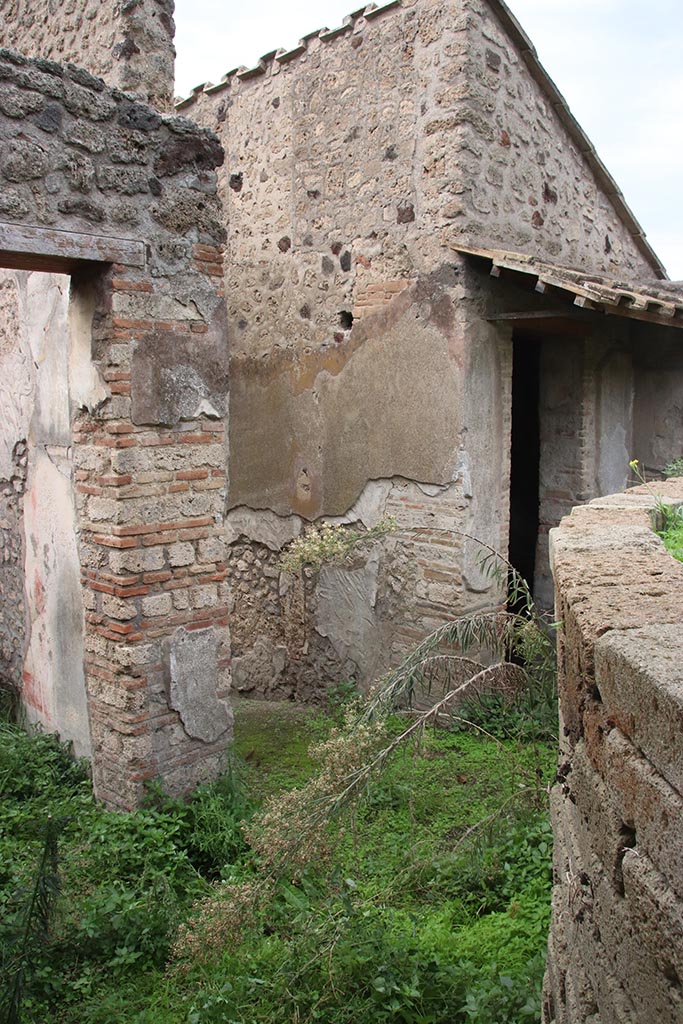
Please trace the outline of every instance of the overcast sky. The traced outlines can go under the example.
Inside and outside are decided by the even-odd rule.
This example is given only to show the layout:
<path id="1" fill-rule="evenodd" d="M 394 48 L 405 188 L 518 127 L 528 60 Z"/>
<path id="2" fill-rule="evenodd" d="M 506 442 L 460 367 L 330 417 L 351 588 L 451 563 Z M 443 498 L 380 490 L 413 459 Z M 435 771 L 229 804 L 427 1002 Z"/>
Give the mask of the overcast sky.
<path id="1" fill-rule="evenodd" d="M 673 279 L 683 279 L 683 0 L 507 0 L 510 7 L 535 45 L 541 60 L 614 177 Z M 361 5 L 350 0 L 253 0 L 249 3 L 226 0 L 176 0 L 176 92 L 183 97 L 203 81 L 218 82 L 224 73 L 240 65 L 253 66 L 261 55 L 279 47 L 290 47 L 313 29 L 340 26 L 344 16 Z"/>

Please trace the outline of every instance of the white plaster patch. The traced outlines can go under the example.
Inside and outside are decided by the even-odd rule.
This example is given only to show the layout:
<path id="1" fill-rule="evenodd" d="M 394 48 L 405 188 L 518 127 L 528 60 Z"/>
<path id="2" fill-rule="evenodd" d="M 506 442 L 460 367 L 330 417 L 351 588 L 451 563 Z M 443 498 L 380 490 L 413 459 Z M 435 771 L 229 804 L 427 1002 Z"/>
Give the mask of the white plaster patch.
<path id="1" fill-rule="evenodd" d="M 72 286 L 68 315 L 68 324 L 70 332 L 69 361 L 69 382 L 72 401 L 77 408 L 84 408 L 92 413 L 108 396 L 108 392 L 92 359 L 92 326 L 97 300 L 94 288 L 85 286 L 78 287 Z"/>
<path id="2" fill-rule="evenodd" d="M 357 500 L 344 516 L 331 518 L 329 522 L 342 524 L 360 522 L 369 529 L 376 525 L 385 516 L 386 503 L 394 482 L 390 479 L 370 480 L 363 489 Z"/>
<path id="3" fill-rule="evenodd" d="M 282 517 L 269 510 L 253 510 L 243 505 L 230 511 L 226 517 L 225 538 L 227 544 L 234 544 L 242 535 L 250 541 L 263 544 L 273 551 L 278 551 L 301 534 L 304 520 L 297 516 Z"/>
<path id="4" fill-rule="evenodd" d="M 24 504 L 24 522 L 26 541 L 26 602 L 29 638 L 25 664 L 24 701 L 30 721 L 39 721 L 50 731 L 57 731 L 62 739 L 72 741 L 77 756 L 90 756 L 90 739 L 84 671 L 84 616 L 80 578 L 80 566 L 76 541 L 76 520 L 66 451 L 59 457 L 56 448 L 49 454 L 37 446 L 31 451 L 28 483 Z"/>
<path id="5" fill-rule="evenodd" d="M 2 412 L 2 421 L 0 425 L 0 479 L 10 479 L 15 469 L 12 457 L 15 444 L 19 441 L 27 438 L 32 405 L 33 381 L 33 367 L 26 338 L 20 327 L 16 273 L 2 270 L 0 278 L 0 408 Z"/>
<path id="6" fill-rule="evenodd" d="M 461 479 L 463 493 L 465 497 L 469 498 L 473 497 L 473 489 L 470 465 L 470 460 L 468 452 L 462 448 L 458 453 L 453 478 L 454 483 Z"/>
<path id="7" fill-rule="evenodd" d="M 31 423 L 31 438 L 35 443 L 65 445 L 70 443 L 69 358 L 70 334 L 68 320 L 69 280 L 65 275 L 31 273 L 18 276 L 22 331 L 36 371 L 35 399 Z"/>
<path id="8" fill-rule="evenodd" d="M 347 569 L 335 566 L 326 566 L 321 569 L 317 590 L 317 606 L 315 618 L 315 628 L 319 634 L 329 639 L 341 661 L 353 660 L 357 665 L 365 678 L 371 678 L 378 656 L 378 626 L 375 608 L 377 596 L 379 562 L 380 558 L 379 549 L 375 548 L 361 568 Z"/>
<path id="9" fill-rule="evenodd" d="M 169 705 L 178 712 L 186 733 L 190 736 L 208 743 L 214 742 L 229 729 L 230 717 L 227 707 L 216 695 L 216 681 L 220 675 L 218 661 L 219 638 L 213 628 L 189 632 L 181 626 L 163 645 L 166 664 L 166 681 Z"/>

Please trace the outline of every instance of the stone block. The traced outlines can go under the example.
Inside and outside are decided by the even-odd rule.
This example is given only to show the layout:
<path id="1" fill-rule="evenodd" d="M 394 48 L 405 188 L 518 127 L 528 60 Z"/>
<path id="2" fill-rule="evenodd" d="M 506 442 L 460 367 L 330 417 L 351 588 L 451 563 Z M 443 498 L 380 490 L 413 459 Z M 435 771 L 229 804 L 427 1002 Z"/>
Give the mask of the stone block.
<path id="1" fill-rule="evenodd" d="M 162 548 L 149 548 L 147 549 L 137 549 L 125 551 L 111 551 L 109 555 L 109 563 L 113 573 L 123 573 L 130 572 L 134 573 L 155 571 L 163 568 L 165 564 L 165 555 Z"/>
<path id="2" fill-rule="evenodd" d="M 123 600 L 115 596 L 104 595 L 102 601 L 102 609 L 104 614 L 121 621 L 127 621 L 137 616 L 137 608 L 134 602 L 129 600 Z"/>
<path id="3" fill-rule="evenodd" d="M 180 627 L 164 644 L 165 682 L 169 706 L 178 712 L 184 729 L 188 736 L 206 743 L 213 743 L 223 736 L 226 744 L 231 737 L 232 712 L 227 703 L 217 697 L 217 690 L 222 682 L 223 672 L 220 667 L 221 636 L 214 628 L 192 631 Z"/>
<path id="4" fill-rule="evenodd" d="M 683 977 L 683 901 L 672 891 L 669 879 L 656 869 L 648 857 L 637 849 L 624 855 L 623 867 L 624 891 L 630 907 L 632 921 L 640 941 L 656 963 L 658 972 L 663 975 L 671 986 L 679 985 Z"/>
<path id="5" fill-rule="evenodd" d="M 195 549 L 192 543 L 186 542 L 178 542 L 168 546 L 168 557 L 169 565 L 174 568 L 187 566 L 195 563 Z"/>
<path id="6" fill-rule="evenodd" d="M 612 631 L 597 640 L 595 647 L 596 682 L 609 715 L 623 732 L 679 793 L 683 793 L 683 637 L 679 623 L 673 625 L 654 625 L 632 630 Z"/>
<path id="7" fill-rule="evenodd" d="M 683 847 L 680 841 L 680 830 L 683 819 L 683 799 L 655 770 L 632 743 L 614 728 L 605 741 L 607 774 L 623 819 L 635 830 L 637 849 L 648 856 L 656 868 L 665 874 L 679 898 L 683 898 Z"/>
<path id="8" fill-rule="evenodd" d="M 572 757 L 571 768 L 567 781 L 570 802 L 581 818 L 581 827 L 584 842 L 589 844 L 590 850 L 598 859 L 611 882 L 617 889 L 622 887 L 621 866 L 625 851 L 633 843 L 630 829 L 623 820 L 618 803 L 614 798 L 612 791 L 597 771 L 587 755 L 585 744 L 581 742 L 577 746 Z"/>
<path id="9" fill-rule="evenodd" d="M 143 598 L 141 604 L 143 616 L 152 617 L 157 617 L 170 614 L 172 610 L 172 600 L 170 594 L 164 593 Z"/>

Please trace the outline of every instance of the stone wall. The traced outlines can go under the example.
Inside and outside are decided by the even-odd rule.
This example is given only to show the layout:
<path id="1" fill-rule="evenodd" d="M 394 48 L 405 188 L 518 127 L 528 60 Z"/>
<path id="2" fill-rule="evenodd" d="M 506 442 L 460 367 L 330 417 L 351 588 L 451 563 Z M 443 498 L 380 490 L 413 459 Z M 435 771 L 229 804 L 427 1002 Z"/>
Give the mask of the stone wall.
<path id="1" fill-rule="evenodd" d="M 115 806 L 131 806 L 142 797 L 145 780 L 160 777 L 171 792 L 181 792 L 218 771 L 232 729 L 228 698 L 230 657 L 223 529 L 225 490 L 225 414 L 227 401 L 222 254 L 225 233 L 214 171 L 223 154 L 216 138 L 182 118 L 165 118 L 82 71 L 1 51 L 0 62 L 0 251 L 5 266 L 67 268 L 71 275 L 68 306 L 59 346 L 43 340 L 42 360 L 62 361 L 63 403 L 37 401 L 32 412 L 21 407 L 19 419 L 28 424 L 28 487 L 22 530 L 32 542 L 28 585 L 29 629 L 69 613 L 61 643 L 78 647 L 77 622 L 82 621 L 86 696 L 96 793 Z M 35 579 L 49 586 L 51 600 L 59 596 L 59 569 L 53 553 L 66 547 L 58 533 L 68 504 L 73 512 L 81 585 L 78 607 L 43 609 Z M 54 729 L 44 688 L 54 691 L 43 673 L 32 673 L 23 695 L 30 711 Z M 30 327 L 37 301 L 28 302 L 20 321 Z M 51 436 L 45 424 L 57 415 L 59 436 Z M 16 362 L 19 339 L 4 344 Z M 54 519 L 56 534 L 44 532 Z M 21 138 L 14 126 L 22 116 Z"/>
<path id="2" fill-rule="evenodd" d="M 591 145 L 569 113 L 568 108 L 536 60 L 531 42 L 513 24 L 503 4 L 481 0 L 466 0 L 462 5 L 467 12 L 467 53 L 458 55 L 462 68 L 457 81 L 453 74 L 454 54 L 447 53 L 440 70 L 439 92 L 435 97 L 440 113 L 433 125 L 434 139 L 440 139 L 443 153 L 452 137 L 457 138 L 460 209 L 456 232 L 476 245 L 484 238 L 489 248 L 502 248 L 542 256 L 561 265 L 645 279 L 663 275 L 655 258 L 641 246 L 641 231 L 631 216 L 624 220 L 625 205 L 615 183 L 611 181 Z"/>
<path id="3" fill-rule="evenodd" d="M 511 358 L 510 333 L 483 321 L 483 287 L 475 286 L 453 245 L 484 239 L 561 261 L 655 276 L 656 260 L 648 262 L 558 114 L 489 7 L 471 0 L 405 0 L 354 14 L 337 30 L 310 33 L 293 51 L 267 54 L 255 68 L 233 71 L 214 87 L 199 90 L 179 109 L 220 134 L 227 154 L 219 185 L 231 224 L 226 266 L 231 364 L 231 430 L 228 503 L 241 523 L 230 567 L 245 562 L 245 543 L 257 544 L 275 515 L 286 521 L 285 536 L 322 517 L 360 521 L 354 510 L 371 488 L 408 488 L 413 500 L 381 498 L 372 515 L 391 504 L 398 512 L 398 535 L 378 551 L 377 593 L 368 612 L 368 579 L 357 611 L 365 623 L 359 645 L 319 635 L 314 580 L 299 654 L 283 639 L 293 631 L 273 577 L 259 579 L 268 612 L 257 632 L 243 567 L 235 571 L 235 618 L 238 666 L 248 688 L 271 677 L 291 693 L 294 676 L 333 682 L 351 671 L 365 684 L 379 664 L 370 651 L 401 647 L 423 627 L 458 611 L 479 608 L 499 597 L 479 578 L 470 541 L 457 540 L 450 551 L 443 530 L 471 531 L 503 551 L 507 548 Z M 389 584 L 392 561 L 404 543 L 410 580 L 399 599 Z M 264 553 L 254 546 L 251 574 Z M 409 539 L 420 530 L 419 552 Z M 578 485 L 561 511 L 572 506 Z"/>
<path id="4" fill-rule="evenodd" d="M 62 0 L 3 0 L 0 4 L 0 46 L 20 52 L 30 57 L 41 57 L 60 62 L 70 62 L 104 79 L 108 83 L 166 112 L 172 108 L 174 87 L 173 0 Z"/>
<path id="5" fill-rule="evenodd" d="M 678 334 L 658 327 L 648 327 L 641 332 L 642 343 L 637 354 L 636 369 L 636 398 L 634 412 L 634 440 L 633 455 L 638 458 L 651 470 L 660 470 L 669 463 L 683 456 L 683 360 Z"/>
<path id="6" fill-rule="evenodd" d="M 642 487 L 594 501 L 573 511 L 551 535 L 557 618 L 563 623 L 559 634 L 560 764 L 551 804 L 555 837 L 553 908 L 543 1021 L 558 1024 L 652 1024 L 673 1024 L 683 1019 L 681 935 L 683 927 L 683 866 L 680 837 L 683 820 L 683 700 L 681 696 L 683 566 L 669 555 L 651 528 L 654 505 L 652 493 Z M 683 481 L 653 484 L 653 490 L 678 504 L 683 503 Z"/>
<path id="7" fill-rule="evenodd" d="M 366 688 L 424 636 L 458 614 L 488 605 L 498 596 L 490 581 L 478 571 L 479 548 L 464 536 L 474 528 L 471 479 L 462 471 L 456 482 L 442 487 L 422 485 L 400 478 L 371 481 L 346 517 L 334 520 L 368 528 L 391 516 L 398 527 L 387 539 L 359 549 L 347 563 L 293 576 L 279 571 L 282 548 L 305 528 L 300 516 L 280 517 L 243 508 L 232 510 L 227 516 L 228 566 L 234 602 L 231 619 L 234 687 L 244 694 L 283 698 L 320 699 L 327 686 L 350 679 Z"/>

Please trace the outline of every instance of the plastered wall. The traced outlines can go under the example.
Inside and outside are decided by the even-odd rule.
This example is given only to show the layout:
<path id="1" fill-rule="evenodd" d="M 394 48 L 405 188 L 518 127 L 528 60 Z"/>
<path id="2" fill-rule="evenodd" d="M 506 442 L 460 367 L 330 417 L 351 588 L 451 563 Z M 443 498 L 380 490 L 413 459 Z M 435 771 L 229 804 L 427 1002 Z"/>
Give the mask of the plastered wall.
<path id="1" fill-rule="evenodd" d="M 669 463 L 683 456 L 683 362 L 678 334 L 655 327 L 650 327 L 642 332 L 642 342 L 638 350 L 635 382 L 636 386 L 636 400 L 634 412 L 634 455 L 652 470 L 660 470 Z"/>
<path id="2" fill-rule="evenodd" d="M 473 532 L 502 551 L 507 548 L 511 350 L 509 334 L 484 322 L 482 291 L 452 247 L 458 243 L 485 242 L 601 269 L 616 267 L 655 276 L 576 146 L 501 25 L 484 3 L 407 0 L 354 14 L 337 30 L 310 33 L 295 50 L 268 54 L 255 69 L 240 69 L 181 104 L 181 111 L 219 133 L 227 153 L 219 184 L 230 222 L 226 267 L 231 365 L 231 432 L 229 466 L 229 570 L 234 583 L 234 650 L 239 684 L 249 691 L 307 694 L 350 675 L 364 683 L 405 645 L 454 612 L 490 605 L 498 596 L 477 571 L 476 545 L 463 538 L 450 543 L 444 531 Z M 372 522 L 389 510 L 397 515 L 398 532 L 364 563 L 363 581 L 352 574 L 331 584 L 308 580 L 305 598 L 294 600 L 277 573 L 278 550 L 309 521 L 329 516 L 362 523 L 368 494 L 373 495 Z M 351 606 L 356 591 L 360 619 L 354 640 L 323 619 L 330 585 L 340 606 Z M 389 580 L 400 562 L 406 577 L 399 593 Z M 277 539 L 258 547 L 278 516 Z M 572 506 L 578 483 L 561 511 Z"/>
<path id="3" fill-rule="evenodd" d="M 77 519 L 72 485 L 70 343 L 68 320 L 69 278 L 65 276 L 4 271 L 2 291 L 16 302 L 15 316 L 4 319 L 5 343 L 2 362 L 3 379 L 7 381 L 1 431 L 5 463 L 0 473 L 3 488 L 10 498 L 14 493 L 10 555 L 1 569 L 4 643 L 13 654 L 6 662 L 6 685 L 21 693 L 27 718 L 57 732 L 72 744 L 78 757 L 91 754 L 84 671 L 84 616 L 77 542 Z"/>
<path id="4" fill-rule="evenodd" d="M 683 502 L 683 484 L 680 479 L 601 498 L 573 511 L 550 535 L 559 633 L 560 761 L 551 803 L 555 838 L 553 906 L 543 1016 L 545 1024 L 579 1024 L 598 1021 L 609 1024 L 673 1024 L 683 1018 L 681 938 L 683 926 L 683 864 L 679 839 L 683 820 L 683 707 L 681 692 L 683 566 L 669 555 L 651 527 L 656 494 L 677 503 Z"/>
<path id="5" fill-rule="evenodd" d="M 20 333 L 20 314 L 19 299 L 14 275 L 0 272 L 0 401 L 3 411 L 3 422 L 0 432 L 0 590 L 3 599 L 0 603 L 0 685 L 14 691 L 20 688 L 23 668 L 25 633 L 25 619 L 23 573 L 24 538 L 22 524 L 23 502 L 27 469 L 27 423 L 22 409 L 31 391 L 31 376 L 27 356 L 17 343 Z"/>

